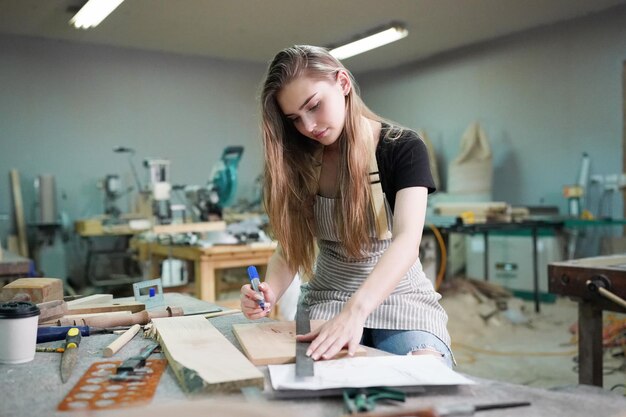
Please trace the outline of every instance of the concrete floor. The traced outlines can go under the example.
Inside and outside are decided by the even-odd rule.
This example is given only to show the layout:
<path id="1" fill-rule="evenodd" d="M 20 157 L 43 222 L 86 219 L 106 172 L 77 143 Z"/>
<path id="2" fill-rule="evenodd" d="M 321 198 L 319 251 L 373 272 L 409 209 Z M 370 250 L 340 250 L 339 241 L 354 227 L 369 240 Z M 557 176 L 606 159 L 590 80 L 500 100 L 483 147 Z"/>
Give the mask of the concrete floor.
<path id="1" fill-rule="evenodd" d="M 577 384 L 578 380 L 576 358 L 577 352 L 575 336 L 568 329 L 577 321 L 577 304 L 566 298 L 559 298 L 553 303 L 541 303 L 541 313 L 534 313 L 534 303 L 515 298 L 508 301 L 509 311 L 505 312 L 501 311 L 486 319 L 481 318 L 480 314 L 486 315 L 496 310 L 495 303 L 489 300 L 480 303 L 472 294 L 459 292 L 444 292 L 442 302 L 449 316 L 449 329 L 453 342 L 453 349 L 458 365 L 455 370 L 466 374 L 495 380 L 545 388 L 554 388 Z M 610 352 L 605 352 L 604 361 L 605 372 L 603 388 L 625 393 L 626 375 L 623 358 L 612 358 Z M 613 314 L 618 318 L 624 318 L 624 315 Z M 613 349 L 614 353 L 620 349 Z"/>

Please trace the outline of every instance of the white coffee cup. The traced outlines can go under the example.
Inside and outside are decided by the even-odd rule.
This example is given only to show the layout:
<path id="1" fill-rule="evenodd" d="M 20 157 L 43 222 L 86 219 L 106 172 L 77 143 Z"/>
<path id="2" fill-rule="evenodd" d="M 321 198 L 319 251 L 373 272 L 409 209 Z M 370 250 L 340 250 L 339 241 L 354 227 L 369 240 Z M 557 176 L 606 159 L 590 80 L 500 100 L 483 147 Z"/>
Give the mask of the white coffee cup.
<path id="1" fill-rule="evenodd" d="M 25 363 L 33 360 L 35 355 L 38 319 L 40 312 L 39 308 L 35 304 L 28 302 L 9 302 L 0 305 L 0 363 L 7 364 L 14 364 Z"/>

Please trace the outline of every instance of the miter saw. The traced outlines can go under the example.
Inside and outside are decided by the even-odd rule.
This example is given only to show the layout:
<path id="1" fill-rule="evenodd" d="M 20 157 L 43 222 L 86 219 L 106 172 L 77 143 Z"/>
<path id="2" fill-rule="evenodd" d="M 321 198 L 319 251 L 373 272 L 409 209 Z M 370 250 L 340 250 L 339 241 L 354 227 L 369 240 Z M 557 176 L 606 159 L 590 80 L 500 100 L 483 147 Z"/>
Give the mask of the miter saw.
<path id="1" fill-rule="evenodd" d="M 194 221 L 205 221 L 212 220 L 216 217 L 222 218 L 222 209 L 232 204 L 237 190 L 237 173 L 238 165 L 244 150 L 243 146 L 230 146 L 225 148 L 219 161 L 213 168 L 209 180 L 205 186 L 185 185 L 187 186 L 176 186 L 175 189 L 183 189 Z"/>

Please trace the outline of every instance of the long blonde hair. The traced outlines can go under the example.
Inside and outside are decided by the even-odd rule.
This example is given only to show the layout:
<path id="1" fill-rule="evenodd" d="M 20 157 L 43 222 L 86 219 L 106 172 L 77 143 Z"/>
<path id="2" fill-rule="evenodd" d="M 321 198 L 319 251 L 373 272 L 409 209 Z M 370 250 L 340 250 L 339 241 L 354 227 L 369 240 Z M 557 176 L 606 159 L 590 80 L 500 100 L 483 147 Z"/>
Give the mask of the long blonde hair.
<path id="1" fill-rule="evenodd" d="M 338 178 L 340 198 L 335 215 L 339 229 L 339 236 L 350 257 L 358 258 L 361 253 L 363 243 L 370 239 L 368 235 L 370 190 L 368 173 L 369 161 L 369 147 L 367 143 L 372 140 L 373 131 L 366 119 L 383 120 L 367 108 L 359 96 L 354 78 L 346 68 L 324 48 L 302 45 L 298 45 L 280 51 L 269 65 L 261 96 L 263 146 L 265 154 L 264 181 L 264 202 L 269 218 L 271 228 L 282 249 L 286 262 L 292 271 L 303 270 L 307 275 L 311 273 L 315 255 L 315 226 L 313 207 L 318 189 L 318 174 L 321 163 L 322 145 L 302 135 L 284 115 L 279 107 L 276 97 L 283 87 L 293 80 L 303 76 L 319 79 L 334 80 L 338 70 L 345 70 L 351 79 L 352 87 L 346 97 L 346 116 L 344 128 L 339 138 L 341 161 Z"/>

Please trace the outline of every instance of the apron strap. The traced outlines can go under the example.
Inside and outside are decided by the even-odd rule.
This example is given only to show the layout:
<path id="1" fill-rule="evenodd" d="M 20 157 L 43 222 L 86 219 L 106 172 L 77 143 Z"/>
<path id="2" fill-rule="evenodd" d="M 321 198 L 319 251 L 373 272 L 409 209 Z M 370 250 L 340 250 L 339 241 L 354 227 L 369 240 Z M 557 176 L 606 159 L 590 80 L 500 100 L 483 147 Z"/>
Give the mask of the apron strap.
<path id="1" fill-rule="evenodd" d="M 370 193 L 371 199 L 370 206 L 372 210 L 378 239 L 384 240 L 389 239 L 393 236 L 389 229 L 388 220 L 387 206 L 385 203 L 385 197 L 382 188 L 378 166 L 376 158 L 376 141 L 373 140 L 368 141 L 370 154 L 369 172 L 370 188 Z"/>
<path id="2" fill-rule="evenodd" d="M 381 240 L 387 240 L 392 237 L 392 233 L 389 228 L 387 208 L 385 201 L 385 197 L 382 189 L 376 156 L 376 143 L 373 139 L 368 141 L 369 152 L 370 156 L 369 170 L 370 192 L 370 205 L 374 219 L 377 237 Z M 314 167 L 316 177 L 319 181 L 321 170 L 321 163 Z M 315 157 L 320 162 L 322 157 L 321 152 Z"/>

